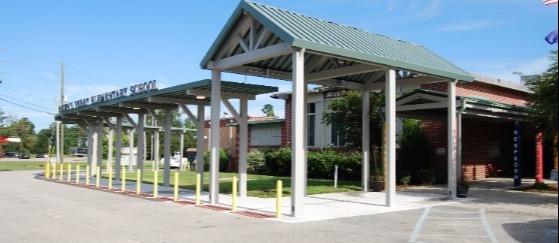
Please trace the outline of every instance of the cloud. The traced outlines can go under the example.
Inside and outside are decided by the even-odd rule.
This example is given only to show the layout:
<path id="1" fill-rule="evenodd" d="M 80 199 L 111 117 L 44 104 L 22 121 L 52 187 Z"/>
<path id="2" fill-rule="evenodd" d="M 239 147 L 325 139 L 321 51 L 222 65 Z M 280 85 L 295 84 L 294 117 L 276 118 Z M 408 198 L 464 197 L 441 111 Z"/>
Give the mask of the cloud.
<path id="1" fill-rule="evenodd" d="M 480 20 L 478 21 L 457 23 L 437 28 L 436 30 L 446 32 L 461 31 L 474 30 L 491 28 L 495 27 L 499 25 L 499 23 L 489 20 Z"/>
<path id="2" fill-rule="evenodd" d="M 441 0 L 433 0 L 431 1 L 427 1 L 427 5 L 420 4 L 414 5 L 412 5 L 412 8 L 408 11 L 413 12 L 411 18 L 418 18 L 429 19 L 438 16 L 441 10 Z M 407 0 L 405 4 L 409 4 L 407 2 Z"/>
<path id="3" fill-rule="evenodd" d="M 486 76 L 488 76 L 512 82 L 520 83 L 520 77 L 514 72 L 519 72 L 525 75 L 539 74 L 545 72 L 551 64 L 547 57 L 537 58 L 539 59 L 525 60 L 521 60 L 517 61 L 509 60 L 505 61 L 501 60 L 493 60 L 482 62 L 477 62 L 472 65 L 463 65 L 469 73 L 470 72 Z"/>

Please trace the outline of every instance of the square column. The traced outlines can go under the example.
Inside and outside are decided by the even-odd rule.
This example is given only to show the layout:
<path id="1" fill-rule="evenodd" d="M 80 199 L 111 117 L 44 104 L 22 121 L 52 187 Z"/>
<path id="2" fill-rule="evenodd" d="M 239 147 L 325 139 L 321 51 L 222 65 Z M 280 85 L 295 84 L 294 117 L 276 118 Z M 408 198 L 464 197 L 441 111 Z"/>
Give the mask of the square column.
<path id="1" fill-rule="evenodd" d="M 210 153 L 210 204 L 215 204 L 219 202 L 218 198 L 219 194 L 219 157 L 220 143 L 219 139 L 220 127 L 220 118 L 221 96 L 221 70 L 212 69 L 211 96 L 211 127 L 210 138 L 211 142 Z"/>
<path id="2" fill-rule="evenodd" d="M 456 198 L 457 178 L 457 129 L 456 106 L 456 86 L 457 80 L 448 81 L 448 119 L 447 123 L 448 127 L 448 185 L 448 194 L 449 198 Z"/>
<path id="3" fill-rule="evenodd" d="M 386 179 L 387 186 L 385 191 L 386 197 L 386 206 L 392 207 L 396 192 L 396 72 L 392 69 L 386 70 L 386 78 L 385 82 L 386 86 L 385 90 L 386 94 L 386 109 L 386 145 L 387 149 L 386 154 L 386 159 L 387 163 L 386 168 L 386 172 L 387 178 Z"/>
<path id="4" fill-rule="evenodd" d="M 104 134 L 104 123 L 102 119 L 99 119 L 98 125 L 97 138 L 97 145 L 96 149 L 97 159 L 97 166 L 102 167 L 103 151 L 103 139 L 105 135 Z"/>
<path id="5" fill-rule="evenodd" d="M 239 196 L 243 197 L 247 197 L 247 170 L 248 164 L 247 160 L 248 142 L 248 100 L 244 99 L 240 99 L 240 113 L 239 130 L 239 165 L 238 169 L 239 177 Z"/>
<path id="6" fill-rule="evenodd" d="M 144 143 L 145 139 L 145 133 L 144 129 L 145 121 L 145 113 L 139 113 L 138 115 L 137 130 L 138 135 L 137 138 L 137 168 L 142 170 L 142 172 L 140 176 L 140 181 L 143 181 L 144 165 L 143 167 L 144 162 L 144 158 L 143 153 L 145 145 Z"/>
<path id="7" fill-rule="evenodd" d="M 197 112 L 197 129 L 196 134 L 197 138 L 196 143 L 196 172 L 201 175 L 201 180 L 203 183 L 204 174 L 204 149 L 205 141 L 204 137 L 205 123 L 204 117 L 205 117 L 205 105 L 198 105 Z M 202 192 L 204 189 L 203 184 L 201 186 Z"/>
<path id="8" fill-rule="evenodd" d="M 171 115 L 172 111 L 170 110 L 165 110 L 165 120 L 163 126 L 164 124 L 164 165 L 163 182 L 166 187 L 170 186 L 170 172 L 171 142 Z"/>
<path id="9" fill-rule="evenodd" d="M 292 191 L 291 198 L 291 215 L 296 218 L 303 210 L 303 202 L 305 190 L 304 186 L 305 184 L 304 180 L 306 173 L 305 160 L 306 156 L 305 131 L 306 124 L 305 123 L 305 96 L 304 63 L 304 54 L 305 50 L 295 50 L 292 55 L 293 61 L 293 77 L 292 84 L 293 93 L 292 116 L 293 120 L 292 127 L 292 156 L 291 187 Z"/>
<path id="10" fill-rule="evenodd" d="M 370 118 L 369 114 L 370 106 L 370 91 L 366 90 L 362 92 L 362 158 L 362 189 L 365 193 L 369 190 L 370 164 Z"/>
<path id="11" fill-rule="evenodd" d="M 115 166 L 115 173 L 118 178 L 120 178 L 122 162 L 121 160 L 122 154 L 122 116 L 117 116 L 116 121 L 116 132 L 115 137 L 116 135 L 116 139 Z"/>

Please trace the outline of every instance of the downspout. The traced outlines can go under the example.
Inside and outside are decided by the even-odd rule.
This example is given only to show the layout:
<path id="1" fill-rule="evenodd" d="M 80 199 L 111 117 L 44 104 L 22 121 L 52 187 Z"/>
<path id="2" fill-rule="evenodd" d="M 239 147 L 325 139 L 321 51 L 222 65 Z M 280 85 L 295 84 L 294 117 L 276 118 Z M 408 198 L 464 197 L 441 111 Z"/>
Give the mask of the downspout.
<path id="1" fill-rule="evenodd" d="M 462 175 L 462 115 L 466 108 L 466 103 L 467 103 L 466 99 L 463 97 L 461 98 L 460 99 L 460 104 L 461 104 L 460 108 L 458 112 L 458 116 L 457 120 L 458 124 L 458 138 L 457 145 L 458 149 L 457 160 L 457 179 L 461 181 Z"/>

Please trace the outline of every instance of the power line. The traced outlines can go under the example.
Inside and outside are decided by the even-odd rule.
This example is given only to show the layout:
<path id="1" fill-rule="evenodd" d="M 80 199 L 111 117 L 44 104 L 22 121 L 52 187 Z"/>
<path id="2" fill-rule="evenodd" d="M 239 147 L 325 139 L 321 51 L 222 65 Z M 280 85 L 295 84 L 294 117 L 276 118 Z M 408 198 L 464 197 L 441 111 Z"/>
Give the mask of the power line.
<path id="1" fill-rule="evenodd" d="M 35 111 L 49 114 L 50 115 L 55 115 L 55 113 L 52 113 L 47 111 L 43 111 L 39 110 L 29 107 L 19 104 L 15 103 L 5 99 L 1 98 L 0 99 L 4 101 L 20 107 Z"/>
<path id="2" fill-rule="evenodd" d="M 4 94 L 0 94 L 1 95 L 11 99 L 25 103 L 38 107 L 49 110 L 51 110 L 51 108 L 47 108 L 42 106 L 31 103 L 26 101 L 20 100 L 16 98 L 14 98 L 10 96 Z"/>

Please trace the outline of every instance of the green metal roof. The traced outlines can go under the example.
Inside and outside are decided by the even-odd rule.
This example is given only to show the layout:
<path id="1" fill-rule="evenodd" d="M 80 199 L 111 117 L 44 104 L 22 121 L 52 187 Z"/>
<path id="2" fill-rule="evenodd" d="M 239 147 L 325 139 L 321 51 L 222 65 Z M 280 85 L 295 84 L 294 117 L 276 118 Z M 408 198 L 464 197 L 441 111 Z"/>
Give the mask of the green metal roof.
<path id="1" fill-rule="evenodd" d="M 427 49 L 419 45 L 332 22 L 269 6 L 249 1 L 241 1 L 237 8 L 204 58 L 201 63 L 202 68 L 207 68 L 208 63 L 214 57 L 220 46 L 243 13 L 246 12 L 275 34 L 278 38 L 296 48 L 305 48 L 310 51 L 332 55 L 406 70 L 452 79 L 456 79 L 464 81 L 473 81 L 473 77 L 463 70 Z M 268 42 L 277 42 L 280 40 L 271 40 Z"/>
<path id="2" fill-rule="evenodd" d="M 202 80 L 165 88 L 146 93 L 131 96 L 127 96 L 93 104 L 60 112 L 55 117 L 63 115 L 73 114 L 82 111 L 89 111 L 99 107 L 105 107 L 118 106 L 119 103 L 126 102 L 144 103 L 145 104 L 149 103 L 149 97 L 154 97 L 177 98 L 191 100 L 198 100 L 196 96 L 187 94 L 186 90 L 190 89 L 203 90 L 211 90 L 211 79 Z M 262 85 L 248 84 L 226 81 L 221 81 L 221 91 L 225 92 L 246 94 L 255 95 L 277 92 L 279 88 Z M 168 106 L 177 106 L 173 103 L 169 103 Z M 203 100 L 210 100 L 212 97 L 207 97 Z"/>
<path id="3" fill-rule="evenodd" d="M 491 101 L 479 98 L 473 97 L 455 95 L 457 99 L 465 99 L 468 103 L 479 104 L 499 108 L 522 111 L 530 111 L 529 106 L 520 106 L 514 105 L 498 102 Z M 397 101 L 405 98 L 411 96 L 421 93 L 426 94 L 447 98 L 448 97 L 447 93 L 437 91 L 421 89 L 416 89 L 411 92 L 404 95 L 398 98 Z"/>

